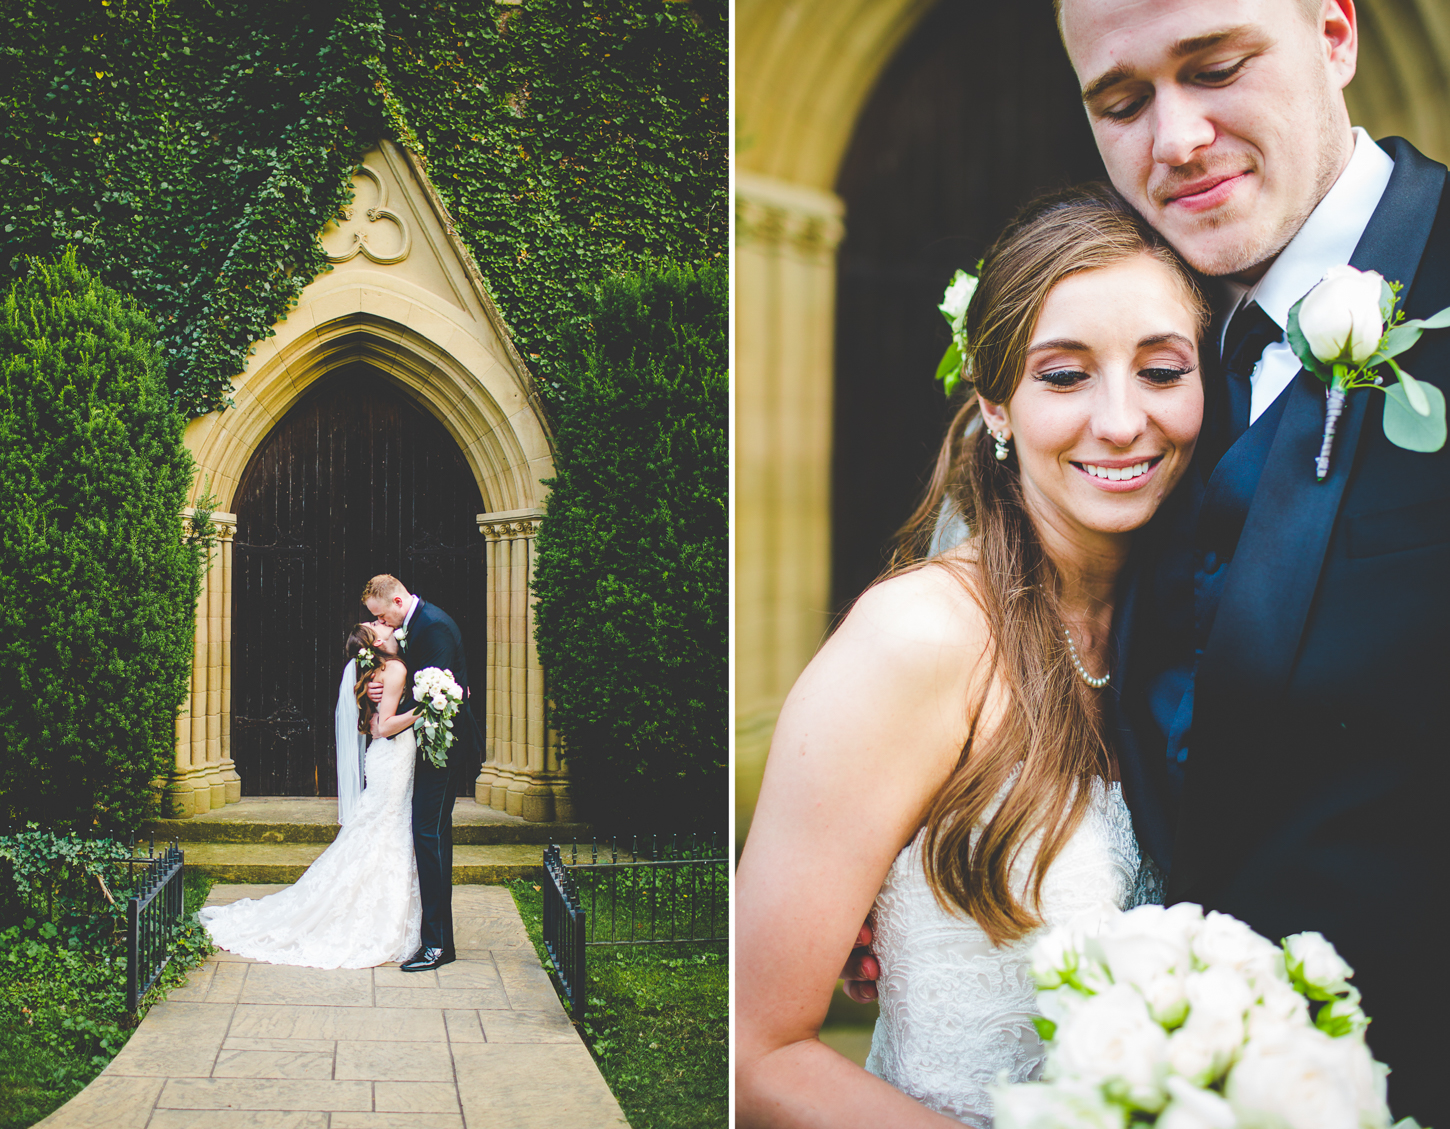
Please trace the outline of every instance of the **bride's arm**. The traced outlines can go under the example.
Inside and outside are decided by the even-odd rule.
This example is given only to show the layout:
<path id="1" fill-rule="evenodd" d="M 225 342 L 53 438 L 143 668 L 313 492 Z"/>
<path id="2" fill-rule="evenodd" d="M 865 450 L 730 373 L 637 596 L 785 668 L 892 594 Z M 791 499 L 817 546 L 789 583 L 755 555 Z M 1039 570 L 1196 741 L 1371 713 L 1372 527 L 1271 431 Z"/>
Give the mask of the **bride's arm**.
<path id="1" fill-rule="evenodd" d="M 385 663 L 382 673 L 383 696 L 379 705 L 374 732 L 377 737 L 389 738 L 410 727 L 414 722 L 415 716 L 412 711 L 402 714 L 397 713 L 406 682 L 407 668 L 401 661 L 391 660 Z"/>
<path id="2" fill-rule="evenodd" d="M 927 1109 L 830 1049 L 817 1038 L 837 978 L 896 853 L 915 835 L 927 803 L 955 767 L 968 732 L 968 700 L 983 659 L 987 635 L 980 612 L 954 576 L 930 566 L 886 582 L 867 592 L 795 684 L 778 719 L 759 799 L 737 873 L 736 970 L 736 1080 L 740 1126 L 896 1127 L 958 1124 Z"/>

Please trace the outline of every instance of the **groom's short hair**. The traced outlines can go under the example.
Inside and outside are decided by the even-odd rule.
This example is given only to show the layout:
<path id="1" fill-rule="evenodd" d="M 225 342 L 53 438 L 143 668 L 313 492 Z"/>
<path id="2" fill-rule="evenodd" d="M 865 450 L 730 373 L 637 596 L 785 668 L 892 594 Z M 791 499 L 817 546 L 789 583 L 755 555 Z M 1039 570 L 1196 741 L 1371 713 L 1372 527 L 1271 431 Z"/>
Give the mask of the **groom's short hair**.
<path id="1" fill-rule="evenodd" d="M 395 596 L 407 596 L 409 592 L 404 584 L 391 574 L 379 574 L 374 576 L 368 581 L 361 598 L 364 604 L 373 599 L 391 600 Z"/>

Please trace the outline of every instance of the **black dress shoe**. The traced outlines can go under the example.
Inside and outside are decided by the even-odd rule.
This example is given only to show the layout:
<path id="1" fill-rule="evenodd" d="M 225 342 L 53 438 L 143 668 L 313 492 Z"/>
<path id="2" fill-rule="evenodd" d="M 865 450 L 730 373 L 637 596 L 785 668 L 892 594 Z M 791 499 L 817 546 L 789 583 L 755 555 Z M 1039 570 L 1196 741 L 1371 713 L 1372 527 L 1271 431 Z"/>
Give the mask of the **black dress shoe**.
<path id="1" fill-rule="evenodd" d="M 453 952 L 441 948 L 429 947 L 423 947 L 411 958 L 400 965 L 400 970 L 406 972 L 415 972 L 431 970 L 446 964 L 451 963 L 456 959 Z"/>

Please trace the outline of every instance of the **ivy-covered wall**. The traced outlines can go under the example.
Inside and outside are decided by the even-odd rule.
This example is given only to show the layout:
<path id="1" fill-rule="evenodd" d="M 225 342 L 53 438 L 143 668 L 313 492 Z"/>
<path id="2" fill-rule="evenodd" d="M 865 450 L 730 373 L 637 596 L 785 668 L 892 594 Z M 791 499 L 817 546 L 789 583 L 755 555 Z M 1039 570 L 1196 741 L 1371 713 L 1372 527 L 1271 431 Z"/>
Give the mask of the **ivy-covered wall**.
<path id="1" fill-rule="evenodd" d="M 189 415 L 222 407 L 251 342 L 265 335 L 325 263 L 313 237 L 345 198 L 356 157 L 382 132 L 412 146 L 425 161 L 521 350 L 549 391 L 561 326 L 602 278 L 655 259 L 703 263 L 726 250 L 726 0 L 523 0 L 522 4 L 391 0 L 11 0 L 0 9 L 0 104 L 6 143 L 0 151 L 0 284 L 24 272 L 26 255 L 53 255 L 69 244 L 110 284 L 134 297 L 159 325 L 168 383 Z"/>

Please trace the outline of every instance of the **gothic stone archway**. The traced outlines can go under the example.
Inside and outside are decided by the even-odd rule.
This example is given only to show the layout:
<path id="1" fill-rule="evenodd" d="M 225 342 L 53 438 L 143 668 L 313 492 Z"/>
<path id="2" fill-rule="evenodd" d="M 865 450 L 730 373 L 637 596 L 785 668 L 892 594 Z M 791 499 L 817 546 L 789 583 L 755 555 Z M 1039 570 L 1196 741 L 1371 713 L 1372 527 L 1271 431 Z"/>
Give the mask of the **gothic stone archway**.
<path id="1" fill-rule="evenodd" d="M 333 372 L 365 365 L 437 424 L 459 451 L 483 507 L 474 517 L 486 555 L 484 659 L 473 680 L 485 683 L 484 701 L 473 706 L 485 729 L 485 758 L 473 787 L 478 801 L 532 820 L 569 819 L 573 811 L 556 740 L 546 728 L 544 677 L 533 642 L 532 603 L 533 542 L 543 510 L 543 480 L 553 474 L 551 439 L 527 368 L 517 353 L 451 220 L 417 162 L 386 140 L 365 155 L 354 183 L 356 202 L 342 224 L 321 234 L 334 268 L 309 284 L 291 315 L 255 346 L 247 370 L 235 380 L 234 407 L 191 422 L 186 441 L 198 461 L 196 499 L 208 486 L 217 497 L 222 544 L 200 597 L 190 710 L 178 720 L 177 766 L 166 786 L 175 812 L 198 814 L 241 798 L 242 781 L 233 752 L 235 512 L 243 480 L 257 450 L 313 385 Z"/>

